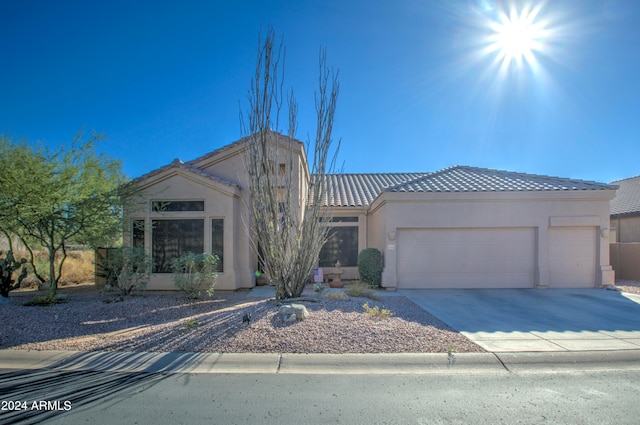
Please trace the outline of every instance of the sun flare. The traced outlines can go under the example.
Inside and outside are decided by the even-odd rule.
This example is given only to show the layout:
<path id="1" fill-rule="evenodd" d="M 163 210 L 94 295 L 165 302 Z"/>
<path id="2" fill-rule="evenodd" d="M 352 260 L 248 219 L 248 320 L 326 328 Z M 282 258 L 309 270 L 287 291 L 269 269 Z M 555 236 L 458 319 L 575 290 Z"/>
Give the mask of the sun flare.
<path id="1" fill-rule="evenodd" d="M 489 25 L 491 32 L 488 49 L 489 52 L 495 52 L 497 60 L 501 62 L 504 68 L 513 63 L 520 67 L 525 62 L 532 66 L 536 63 L 535 54 L 543 50 L 547 32 L 544 22 L 538 18 L 540 8 L 532 8 L 526 7 L 519 11 L 514 6 L 507 12 L 501 12 L 496 21 L 491 21 Z"/>

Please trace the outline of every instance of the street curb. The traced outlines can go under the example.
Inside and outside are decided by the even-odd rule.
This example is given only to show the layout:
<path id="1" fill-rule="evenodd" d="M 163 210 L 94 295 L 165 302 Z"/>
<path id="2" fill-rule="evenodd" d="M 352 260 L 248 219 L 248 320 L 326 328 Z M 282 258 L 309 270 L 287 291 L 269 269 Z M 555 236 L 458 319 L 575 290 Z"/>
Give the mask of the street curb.
<path id="1" fill-rule="evenodd" d="M 635 370 L 640 369 L 640 350 L 632 350 L 591 351 L 557 352 L 512 352 L 495 354 L 502 362 L 508 371 L 515 373 L 561 372 L 578 370 L 583 371 L 614 370 Z"/>
<path id="2" fill-rule="evenodd" d="M 527 373 L 640 369 L 640 350 L 573 352 L 470 353 L 418 353 L 344 354 L 242 353 L 167 353 L 145 352 L 88 352 L 66 351 L 26 351 L 6 349 L 0 351 L 0 369 L 11 370 L 105 371 L 118 372 L 240 374 L 446 374 Z"/>

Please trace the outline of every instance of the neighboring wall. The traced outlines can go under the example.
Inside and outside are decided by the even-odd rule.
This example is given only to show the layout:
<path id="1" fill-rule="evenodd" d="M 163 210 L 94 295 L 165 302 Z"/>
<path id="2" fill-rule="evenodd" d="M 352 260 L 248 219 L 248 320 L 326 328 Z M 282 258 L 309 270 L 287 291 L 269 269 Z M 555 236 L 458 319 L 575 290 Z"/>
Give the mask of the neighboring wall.
<path id="1" fill-rule="evenodd" d="M 631 217 L 611 218 L 611 234 L 612 232 L 611 242 L 629 243 L 632 242 L 640 242 L 640 216 Z"/>
<path id="2" fill-rule="evenodd" d="M 640 243 L 612 243 L 610 246 L 610 254 L 611 264 L 615 271 L 616 279 L 621 280 L 629 280 L 640 281 Z"/>

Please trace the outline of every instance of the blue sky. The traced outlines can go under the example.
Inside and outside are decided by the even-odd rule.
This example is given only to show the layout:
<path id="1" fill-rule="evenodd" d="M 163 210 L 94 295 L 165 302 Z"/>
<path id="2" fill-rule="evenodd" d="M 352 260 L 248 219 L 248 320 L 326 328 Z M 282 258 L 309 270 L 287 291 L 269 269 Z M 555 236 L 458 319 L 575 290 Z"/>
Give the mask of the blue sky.
<path id="1" fill-rule="evenodd" d="M 79 130 L 96 131 L 107 136 L 98 149 L 122 161 L 125 173 L 132 179 L 179 158 L 188 161 L 240 138 L 239 105 L 244 105 L 254 67 L 259 29 L 271 25 L 286 43 L 286 86 L 295 89 L 300 111 L 297 137 L 304 141 L 315 130 L 313 94 L 317 84 L 319 48 L 326 47 L 328 64 L 339 70 L 340 90 L 334 136 L 343 140 L 339 158 L 346 173 L 432 171 L 455 165 L 468 165 L 607 182 L 640 174 L 640 1 L 629 0 L 494 1 L 490 0 L 298 1 L 64 1 L 0 0 L 0 132 L 53 146 L 70 141 Z M 516 37 L 508 31 L 522 21 Z"/>

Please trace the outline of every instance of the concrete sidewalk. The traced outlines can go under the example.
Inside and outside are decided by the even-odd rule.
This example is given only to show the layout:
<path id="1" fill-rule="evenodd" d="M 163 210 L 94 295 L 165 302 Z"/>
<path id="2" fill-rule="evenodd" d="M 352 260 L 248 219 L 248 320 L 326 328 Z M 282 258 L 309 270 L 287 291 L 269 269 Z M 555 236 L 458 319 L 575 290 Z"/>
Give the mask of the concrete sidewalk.
<path id="1" fill-rule="evenodd" d="M 344 354 L 208 353 L 99 352 L 45 351 L 26 351 L 6 349 L 0 351 L 0 370 L 36 370 L 132 372 L 143 373 L 272 374 L 489 374 L 576 371 L 623 370 L 640 370 L 640 350 L 539 353 L 462 353 L 450 355 L 443 353 L 353 354 Z"/>

